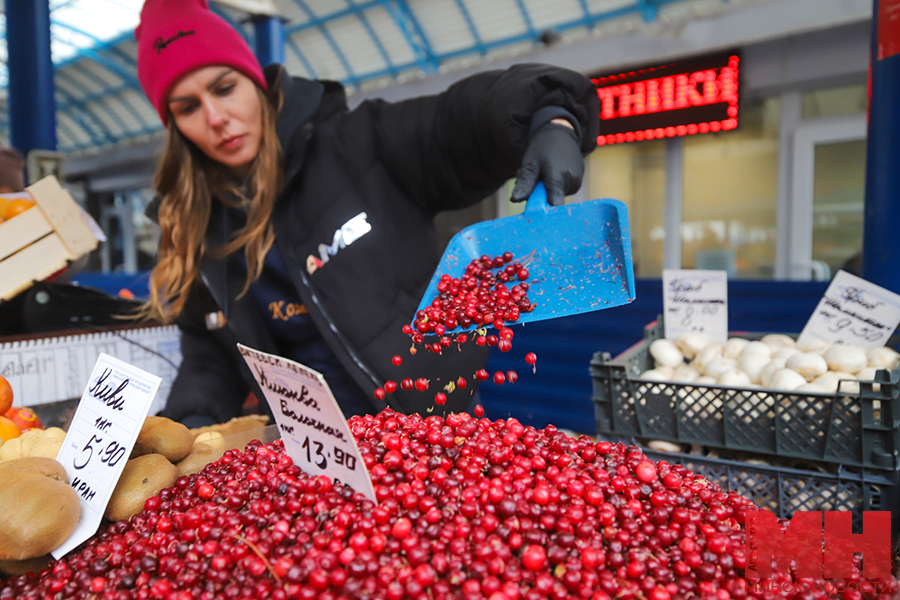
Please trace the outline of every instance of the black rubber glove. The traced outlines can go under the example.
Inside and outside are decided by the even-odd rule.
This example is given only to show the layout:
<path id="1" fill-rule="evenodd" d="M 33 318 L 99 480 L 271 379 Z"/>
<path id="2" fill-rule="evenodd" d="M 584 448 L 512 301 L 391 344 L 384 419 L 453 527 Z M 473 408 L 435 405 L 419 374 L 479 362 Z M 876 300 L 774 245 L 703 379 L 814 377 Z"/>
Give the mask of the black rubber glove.
<path id="1" fill-rule="evenodd" d="M 577 134 L 572 128 L 556 123 L 548 122 L 534 132 L 526 149 L 522 165 L 516 175 L 516 181 L 511 197 L 512 202 L 520 202 L 528 199 L 538 181 L 542 181 L 546 186 L 548 202 L 552 207 L 564 204 L 565 196 L 575 193 L 580 189 L 584 173 L 584 163 Z"/>

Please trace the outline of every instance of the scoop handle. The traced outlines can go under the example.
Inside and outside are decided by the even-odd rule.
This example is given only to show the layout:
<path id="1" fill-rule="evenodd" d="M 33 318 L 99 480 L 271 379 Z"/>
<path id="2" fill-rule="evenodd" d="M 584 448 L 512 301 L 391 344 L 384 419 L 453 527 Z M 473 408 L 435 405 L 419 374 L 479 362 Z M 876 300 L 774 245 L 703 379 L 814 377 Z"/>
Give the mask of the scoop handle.
<path id="1" fill-rule="evenodd" d="M 549 210 L 550 206 L 548 202 L 546 189 L 543 182 L 538 182 L 527 201 L 524 213 L 529 214 L 545 213 Z"/>

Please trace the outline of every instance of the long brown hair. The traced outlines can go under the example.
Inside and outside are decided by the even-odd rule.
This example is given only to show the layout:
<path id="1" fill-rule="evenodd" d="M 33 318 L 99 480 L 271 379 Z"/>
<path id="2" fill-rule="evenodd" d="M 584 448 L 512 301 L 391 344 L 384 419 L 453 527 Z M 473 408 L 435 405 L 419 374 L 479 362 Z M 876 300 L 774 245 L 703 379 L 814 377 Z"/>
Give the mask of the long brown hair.
<path id="1" fill-rule="evenodd" d="M 248 271 L 243 293 L 247 291 L 253 280 L 261 273 L 265 256 L 275 239 L 271 221 L 273 206 L 283 183 L 283 165 L 281 148 L 274 127 L 282 100 L 277 79 L 268 94 L 258 87 L 263 125 L 258 154 L 252 165 L 244 186 L 235 184 L 224 166 L 210 159 L 179 131 L 170 115 L 167 142 L 154 178 L 154 187 L 161 198 L 158 216 L 161 233 L 157 263 L 150 275 L 150 295 L 141 312 L 141 316 L 169 323 L 181 313 L 191 286 L 198 276 L 200 263 L 209 251 L 212 256 L 221 257 L 243 248 Z M 214 199 L 232 206 L 249 206 L 246 224 L 228 242 L 217 248 L 207 248 L 205 238 Z"/>

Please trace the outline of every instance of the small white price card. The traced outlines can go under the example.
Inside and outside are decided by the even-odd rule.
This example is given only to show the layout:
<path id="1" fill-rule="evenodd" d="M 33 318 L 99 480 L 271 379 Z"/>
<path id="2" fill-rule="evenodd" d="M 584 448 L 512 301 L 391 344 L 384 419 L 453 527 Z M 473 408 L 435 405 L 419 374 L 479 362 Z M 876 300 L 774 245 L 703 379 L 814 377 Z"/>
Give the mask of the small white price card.
<path id="1" fill-rule="evenodd" d="M 69 538 L 51 553 L 57 560 L 96 533 L 108 503 L 131 452 L 161 382 L 160 378 L 106 354 L 100 353 L 57 458 L 66 470 L 70 484 L 80 496 L 81 512 L 78 524 Z"/>
<path id="2" fill-rule="evenodd" d="M 894 293 L 844 271 L 838 271 L 800 335 L 797 342 L 809 339 L 819 339 L 832 343 L 846 343 L 868 348 L 884 346 L 900 322 L 900 296 Z"/>
<path id="3" fill-rule="evenodd" d="M 319 373 L 299 363 L 238 344 L 238 348 L 254 375 L 274 415 L 287 453 L 296 464 L 312 475 L 324 475 L 340 483 L 346 484 L 377 503 L 369 474 L 347 422 L 323 376 Z"/>
<path id="4" fill-rule="evenodd" d="M 694 333 L 723 344 L 728 340 L 727 272 L 708 270 L 663 270 L 663 298 L 665 338 L 673 341 L 688 333 Z"/>

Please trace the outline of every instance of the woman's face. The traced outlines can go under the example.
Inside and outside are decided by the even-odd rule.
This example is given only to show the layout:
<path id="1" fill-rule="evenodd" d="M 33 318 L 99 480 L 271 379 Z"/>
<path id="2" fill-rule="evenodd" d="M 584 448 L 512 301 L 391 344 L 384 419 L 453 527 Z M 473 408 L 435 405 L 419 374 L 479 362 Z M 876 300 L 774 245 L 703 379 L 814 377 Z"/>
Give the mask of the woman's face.
<path id="1" fill-rule="evenodd" d="M 210 158 L 230 168 L 239 175 L 246 174 L 259 150 L 262 131 L 262 118 L 261 107 L 256 85 L 251 79 L 235 69 L 225 66 L 210 66 L 197 69 L 182 77 L 173 87 L 169 94 L 168 107 L 179 130 Z"/>

